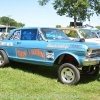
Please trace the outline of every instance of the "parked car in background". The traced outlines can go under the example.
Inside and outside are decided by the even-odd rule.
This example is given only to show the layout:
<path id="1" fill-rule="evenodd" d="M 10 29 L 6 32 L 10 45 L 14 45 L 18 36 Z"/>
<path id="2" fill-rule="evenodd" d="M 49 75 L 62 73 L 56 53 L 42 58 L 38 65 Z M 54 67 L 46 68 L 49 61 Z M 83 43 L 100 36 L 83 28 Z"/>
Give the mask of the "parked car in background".
<path id="1" fill-rule="evenodd" d="M 86 29 L 76 28 L 60 28 L 60 30 L 62 30 L 71 40 L 75 41 L 79 41 L 81 39 L 86 41 L 87 42 L 92 42 L 100 44 L 100 39 L 97 33 L 96 35 L 95 33 L 90 31 L 90 29 Z"/>
<path id="2" fill-rule="evenodd" d="M 95 34 L 97 38 L 100 38 L 100 33 L 99 29 L 95 28 L 81 28 L 84 29 L 90 30 L 93 34 Z"/>
<path id="3" fill-rule="evenodd" d="M 17 28 L 14 26 L 12 26 L 0 25 L 0 41 L 3 37 L 4 38 L 9 34 L 10 30 Z M 1 37 L 2 37 L 2 38 L 1 39 Z"/>
<path id="4" fill-rule="evenodd" d="M 84 74 L 91 75 L 95 76 L 99 74 L 100 53 L 100 45 L 94 43 L 80 42 L 76 42 L 71 40 L 60 30 L 55 28 L 33 27 L 26 27 L 22 28 L 12 29 L 6 38 L 6 39 L 0 41 L 0 67 L 2 67 L 8 64 L 9 64 L 10 61 L 14 61 L 19 62 L 33 64 L 44 66 L 55 67 L 57 68 L 58 76 L 58 80 L 63 83 L 66 84 L 76 84 L 79 82 L 81 73 Z"/>

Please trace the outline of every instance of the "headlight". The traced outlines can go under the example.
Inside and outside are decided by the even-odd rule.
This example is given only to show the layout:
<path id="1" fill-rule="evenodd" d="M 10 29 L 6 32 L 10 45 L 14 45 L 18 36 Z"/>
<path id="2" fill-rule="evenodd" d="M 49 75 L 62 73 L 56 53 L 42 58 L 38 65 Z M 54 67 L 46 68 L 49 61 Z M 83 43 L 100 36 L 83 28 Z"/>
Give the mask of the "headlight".
<path id="1" fill-rule="evenodd" d="M 88 48 L 86 54 L 87 57 L 91 57 L 90 56 L 92 52 L 92 48 Z"/>

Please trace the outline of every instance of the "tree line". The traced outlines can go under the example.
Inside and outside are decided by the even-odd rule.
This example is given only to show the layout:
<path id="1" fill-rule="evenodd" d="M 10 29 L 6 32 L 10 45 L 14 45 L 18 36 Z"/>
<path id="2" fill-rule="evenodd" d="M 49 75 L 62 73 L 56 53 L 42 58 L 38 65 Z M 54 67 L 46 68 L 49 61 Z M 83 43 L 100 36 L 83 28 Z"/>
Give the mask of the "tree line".
<path id="1" fill-rule="evenodd" d="M 20 22 L 18 22 L 11 18 L 4 16 L 2 17 L 0 17 L 0 24 L 3 25 L 9 26 L 22 27 L 26 25 Z"/>

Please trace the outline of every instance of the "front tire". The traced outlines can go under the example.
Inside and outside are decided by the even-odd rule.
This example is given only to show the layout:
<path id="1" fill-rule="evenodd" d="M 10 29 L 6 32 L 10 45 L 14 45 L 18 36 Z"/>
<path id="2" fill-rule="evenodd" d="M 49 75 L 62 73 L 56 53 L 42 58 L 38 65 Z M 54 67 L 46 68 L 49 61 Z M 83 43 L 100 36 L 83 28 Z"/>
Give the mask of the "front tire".
<path id="1" fill-rule="evenodd" d="M 9 60 L 6 54 L 3 50 L 0 50 L 0 68 L 1 68 L 9 64 Z"/>
<path id="2" fill-rule="evenodd" d="M 77 84 L 80 79 L 80 73 L 78 69 L 73 65 L 68 63 L 64 63 L 66 64 L 63 64 L 59 67 L 58 72 L 58 79 L 61 83 L 66 84 L 68 84 L 72 85 Z"/>

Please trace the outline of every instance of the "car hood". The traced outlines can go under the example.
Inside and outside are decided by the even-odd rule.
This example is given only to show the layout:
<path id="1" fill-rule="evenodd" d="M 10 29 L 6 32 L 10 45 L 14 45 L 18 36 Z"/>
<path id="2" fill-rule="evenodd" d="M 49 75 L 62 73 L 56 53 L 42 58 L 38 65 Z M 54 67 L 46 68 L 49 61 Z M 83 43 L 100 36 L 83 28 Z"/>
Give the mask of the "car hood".
<path id="1" fill-rule="evenodd" d="M 74 48 L 78 49 L 81 48 L 81 49 L 85 48 L 85 49 L 89 48 L 96 49 L 100 49 L 100 45 L 96 43 L 90 42 L 77 42 L 70 40 L 53 40 L 48 43 L 55 47 L 58 47 L 56 46 L 61 47 L 67 47 L 68 46 L 70 48 Z"/>

